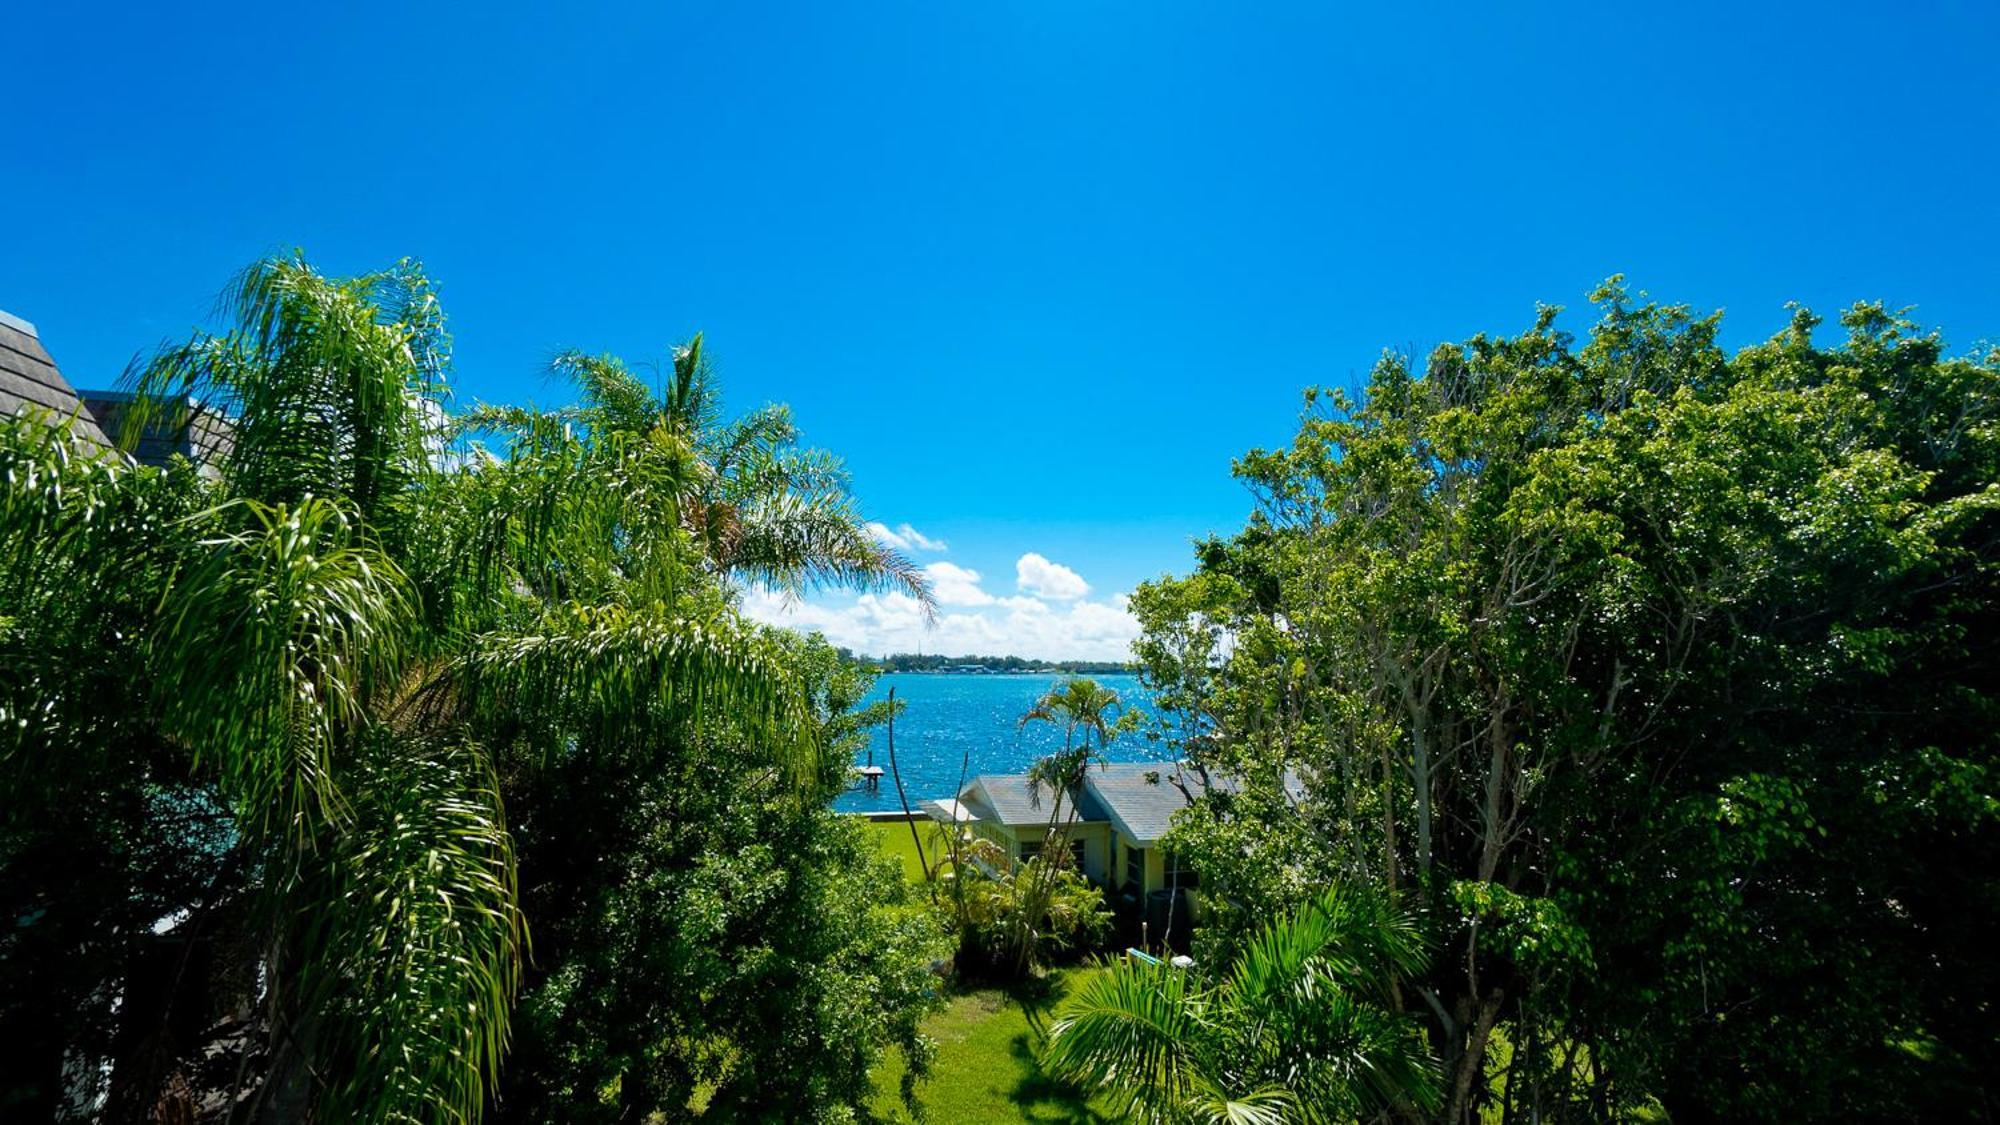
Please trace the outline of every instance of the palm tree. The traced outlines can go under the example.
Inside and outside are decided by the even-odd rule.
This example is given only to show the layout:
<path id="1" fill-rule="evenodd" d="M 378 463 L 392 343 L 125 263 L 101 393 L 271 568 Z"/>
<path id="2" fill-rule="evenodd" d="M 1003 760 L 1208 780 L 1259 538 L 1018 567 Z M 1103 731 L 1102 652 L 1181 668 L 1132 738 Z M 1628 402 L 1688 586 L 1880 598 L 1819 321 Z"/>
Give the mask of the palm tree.
<path id="1" fill-rule="evenodd" d="M 897 590 L 918 599 L 927 615 L 935 609 L 928 580 L 919 566 L 875 539 L 855 506 L 842 462 L 823 450 L 801 447 L 799 430 L 786 406 L 772 403 L 735 419 L 725 419 L 719 385 L 699 334 L 671 354 L 658 392 L 616 356 L 565 350 L 550 361 L 549 375 L 574 387 L 579 401 L 572 407 L 544 412 L 508 407 L 478 407 L 460 419 L 462 432 L 522 433 L 552 423 L 578 427 L 596 436 L 642 440 L 651 435 L 683 443 L 693 462 L 681 501 L 681 520 L 698 545 L 705 565 L 722 574 L 792 596 L 822 585 L 862 590 Z"/>
<path id="2" fill-rule="evenodd" d="M 1037 936 L 1062 874 L 1070 862 L 1070 840 L 1078 814 L 1076 801 L 1091 765 L 1103 763 L 1106 746 L 1131 723 L 1117 692 L 1086 678 L 1073 678 L 1049 688 L 1019 720 L 1019 727 L 1042 721 L 1063 726 L 1064 746 L 1038 760 L 1028 772 L 1031 797 L 1039 803 L 1044 790 L 1051 794 L 1049 817 L 1037 856 L 1016 875 L 1008 952 L 1017 975 L 1027 972 L 1037 944 Z"/>
<path id="3" fill-rule="evenodd" d="M 0 416 L 0 791 L 0 914 L 11 920 L 0 948 L 0 1039 L 14 1046 L 0 1055 L 0 1117 L 56 1121 L 70 1092 L 65 1059 L 109 1057 L 117 1040 L 117 1021 L 105 1003 L 105 983 L 125 972 L 138 934 L 200 893 L 215 873 L 200 871 L 210 843 L 208 810 L 186 796 L 147 721 L 143 639 L 133 625 L 154 613 L 174 555 L 163 543 L 192 544 L 184 519 L 204 504 L 200 481 L 191 474 L 153 474 L 137 480 L 114 454 L 74 441 L 67 421 Z M 132 810 L 148 798 L 160 813 L 144 821 L 169 831 L 136 832 Z M 125 996 L 127 1013 L 143 1009 L 140 996 Z"/>
<path id="4" fill-rule="evenodd" d="M 132 738 L 156 739 L 181 784 L 212 795 L 230 824 L 209 890 L 173 915 L 202 917 L 232 887 L 245 903 L 262 984 L 258 1015 L 231 1041 L 242 1059 L 229 1105 L 257 1120 L 476 1121 L 500 1066 L 526 938 L 499 775 L 532 771 L 590 737 L 649 747 L 703 713 L 730 712 L 780 774 L 811 776 L 818 750 L 807 705 L 775 655 L 716 595 L 686 509 L 704 469 L 685 435 L 658 428 L 640 438 L 527 427 L 507 458 L 446 455 L 443 395 L 448 346 L 432 287 L 415 264 L 343 281 L 290 256 L 252 265 L 223 299 L 229 330 L 165 349 L 132 373 L 141 398 L 129 425 L 195 399 L 224 411 L 232 430 L 214 481 L 76 454 L 57 429 L 17 422 L 0 431 L 0 543 L 11 607 L 65 607 L 27 633 L 0 621 L 0 643 L 33 643 L 51 669 L 94 667 L 107 637 L 134 637 Z M 64 802 L 65 782 L 33 782 L 90 740 L 91 680 L 0 677 L 0 714 L 48 718 L 12 723 L 1 764 L 9 791 Z M 120 1060 L 113 1086 L 140 1071 Z"/>
<path id="5" fill-rule="evenodd" d="M 1394 984 L 1422 970 L 1424 958 L 1414 923 L 1377 896 L 1335 887 L 1297 912 L 1267 925 L 1216 979 L 1170 965 L 1123 960 L 1086 979 L 1059 1009 L 1044 1050 L 1043 1065 L 1050 1073 L 1109 1094 L 1135 1119 L 1146 1122 L 1325 1123 L 1373 1118 L 1436 1105 L 1439 1092 L 1436 1070 L 1416 1023 L 1395 1009 Z"/>

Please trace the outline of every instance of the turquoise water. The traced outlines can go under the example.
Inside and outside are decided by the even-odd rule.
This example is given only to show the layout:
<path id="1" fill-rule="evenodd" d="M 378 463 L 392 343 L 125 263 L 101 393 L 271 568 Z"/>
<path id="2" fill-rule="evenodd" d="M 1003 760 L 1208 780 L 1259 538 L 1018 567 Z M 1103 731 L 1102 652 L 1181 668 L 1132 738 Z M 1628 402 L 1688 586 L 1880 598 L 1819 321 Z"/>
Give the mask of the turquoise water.
<path id="1" fill-rule="evenodd" d="M 1021 729 L 1017 720 L 1059 679 L 1045 674 L 1000 675 L 899 673 L 881 675 L 868 699 L 884 699 L 892 686 L 906 707 L 896 723 L 896 757 L 912 807 L 920 800 L 951 796 L 958 783 L 967 754 L 971 759 L 967 774 L 1023 772 L 1035 759 L 1062 744 L 1062 730 L 1053 724 L 1037 723 Z M 899 810 L 893 775 L 884 775 L 878 794 L 853 788 L 836 799 L 835 808 L 845 812 Z M 1103 675 L 1092 678 L 1118 693 L 1126 705 L 1150 709 L 1150 698 L 1135 676 Z M 1152 757 L 1145 740 L 1134 733 L 1113 743 L 1108 757 L 1114 760 L 1135 760 Z M 886 729 L 873 731 L 873 762 L 887 770 L 890 765 Z M 868 763 L 868 749 L 856 754 L 856 765 Z"/>

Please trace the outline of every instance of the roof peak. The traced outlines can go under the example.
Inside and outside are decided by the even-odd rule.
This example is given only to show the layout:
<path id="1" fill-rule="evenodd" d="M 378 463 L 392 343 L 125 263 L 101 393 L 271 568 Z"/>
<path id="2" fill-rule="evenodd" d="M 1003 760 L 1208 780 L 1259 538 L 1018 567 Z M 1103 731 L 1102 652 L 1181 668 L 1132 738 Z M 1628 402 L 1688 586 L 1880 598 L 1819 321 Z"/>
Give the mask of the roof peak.
<path id="1" fill-rule="evenodd" d="M 31 323 L 0 308 L 0 324 L 29 336 L 39 338 L 37 328 Z"/>

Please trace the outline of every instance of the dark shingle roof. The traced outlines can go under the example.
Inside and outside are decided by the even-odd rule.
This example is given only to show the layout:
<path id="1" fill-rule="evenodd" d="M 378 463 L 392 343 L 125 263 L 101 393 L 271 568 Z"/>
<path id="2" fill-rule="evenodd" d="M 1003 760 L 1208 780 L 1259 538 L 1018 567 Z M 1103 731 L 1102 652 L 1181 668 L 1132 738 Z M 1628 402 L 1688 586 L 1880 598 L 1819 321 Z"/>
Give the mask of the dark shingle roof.
<path id="1" fill-rule="evenodd" d="M 140 434 L 126 434 L 126 412 L 137 398 L 129 392 L 87 390 L 80 393 L 86 408 L 109 438 L 128 445 L 133 456 L 140 464 L 164 466 L 173 455 L 182 455 L 201 465 L 212 465 L 231 450 L 233 436 L 226 420 L 211 410 L 193 404 L 184 397 L 161 404 L 160 413 L 150 419 Z"/>
<path id="2" fill-rule="evenodd" d="M 64 418 L 77 415 L 73 431 L 84 440 L 101 446 L 109 443 L 91 414 L 84 410 L 76 392 L 58 370 L 41 342 L 33 325 L 0 311 L 0 414 L 13 415 L 32 407 Z"/>

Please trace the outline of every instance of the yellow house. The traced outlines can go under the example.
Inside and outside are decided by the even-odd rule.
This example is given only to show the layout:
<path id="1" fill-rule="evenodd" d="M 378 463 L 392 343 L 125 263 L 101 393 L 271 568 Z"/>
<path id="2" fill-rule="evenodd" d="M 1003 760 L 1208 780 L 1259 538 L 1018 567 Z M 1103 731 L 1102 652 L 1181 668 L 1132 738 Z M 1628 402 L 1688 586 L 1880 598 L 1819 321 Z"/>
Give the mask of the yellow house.
<path id="1" fill-rule="evenodd" d="M 1052 827 L 1069 818 L 1071 800 L 1077 817 L 1069 835 L 1079 871 L 1106 890 L 1131 893 L 1141 899 L 1155 891 L 1194 888 L 1197 877 L 1161 845 L 1175 814 L 1210 789 L 1236 789 L 1234 781 L 1200 774 L 1179 763 L 1139 762 L 1092 766 L 1077 794 L 1061 794 L 1031 786 L 1026 775 L 981 775 L 968 782 L 955 799 L 927 801 L 924 809 L 933 819 L 969 830 L 997 843 L 1012 860 L 1028 859 L 1039 850 Z M 1286 777 L 1287 789 L 1302 797 L 1294 777 Z"/>

